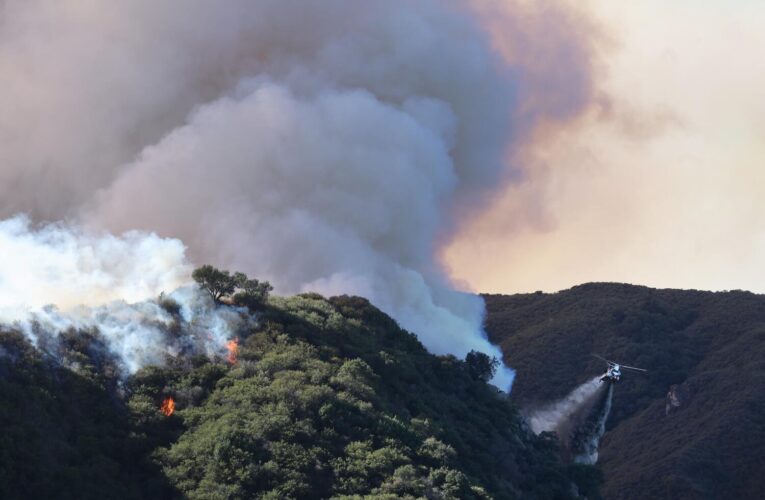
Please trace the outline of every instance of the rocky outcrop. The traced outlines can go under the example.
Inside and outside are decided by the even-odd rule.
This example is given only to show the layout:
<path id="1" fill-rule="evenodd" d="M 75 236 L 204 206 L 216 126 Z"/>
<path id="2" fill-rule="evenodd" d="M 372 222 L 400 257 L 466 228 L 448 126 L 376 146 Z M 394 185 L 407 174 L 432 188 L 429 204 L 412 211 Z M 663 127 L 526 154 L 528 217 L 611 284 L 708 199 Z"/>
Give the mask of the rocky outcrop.
<path id="1" fill-rule="evenodd" d="M 685 383 L 672 385 L 669 390 L 666 397 L 665 412 L 666 415 L 673 413 L 686 405 L 692 396 L 692 391 L 690 386 L 686 381 Z"/>

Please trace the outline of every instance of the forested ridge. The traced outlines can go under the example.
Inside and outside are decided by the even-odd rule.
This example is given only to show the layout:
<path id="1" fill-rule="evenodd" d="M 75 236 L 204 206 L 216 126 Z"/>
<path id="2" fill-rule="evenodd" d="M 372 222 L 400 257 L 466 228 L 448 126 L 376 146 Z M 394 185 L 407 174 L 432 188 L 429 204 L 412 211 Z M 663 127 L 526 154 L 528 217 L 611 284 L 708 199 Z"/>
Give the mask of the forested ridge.
<path id="1" fill-rule="evenodd" d="M 485 383 L 485 371 L 473 361 L 429 354 L 417 339 L 363 298 L 342 296 L 327 299 L 313 293 L 290 297 L 271 297 L 254 306 L 255 325 L 237 339 L 236 350 L 228 356 L 169 356 L 163 366 L 148 366 L 126 377 L 106 352 L 99 331 L 68 331 L 34 348 L 22 334 L 7 328 L 0 337 L 0 498 L 221 498 L 446 498 L 598 498 L 599 472 L 592 467 L 563 465 L 554 440 L 529 433 L 506 394 Z M 177 314 L 177 303 L 160 298 L 162 306 Z M 241 286 L 254 284 L 234 275 Z"/>
<path id="2" fill-rule="evenodd" d="M 678 499 L 761 498 L 765 487 L 765 296 L 739 291 L 713 293 L 693 290 L 661 290 L 621 284 L 591 283 L 553 294 L 485 295 L 488 312 L 486 327 L 491 340 L 502 346 L 506 362 L 518 371 L 512 397 L 522 408 L 560 398 L 582 382 L 604 371 L 605 365 L 590 354 L 595 353 L 623 363 L 648 369 L 648 373 L 626 372 L 615 389 L 612 409 L 601 444 L 599 466 L 604 474 L 603 497 L 611 499 Z"/>

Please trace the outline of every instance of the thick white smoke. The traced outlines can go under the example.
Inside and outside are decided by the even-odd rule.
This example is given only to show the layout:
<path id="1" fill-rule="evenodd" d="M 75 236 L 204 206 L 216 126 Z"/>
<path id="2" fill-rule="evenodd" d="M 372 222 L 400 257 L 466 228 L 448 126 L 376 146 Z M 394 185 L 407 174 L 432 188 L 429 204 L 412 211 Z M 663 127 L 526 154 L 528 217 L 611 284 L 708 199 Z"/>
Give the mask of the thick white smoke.
<path id="1" fill-rule="evenodd" d="M 27 218 L 19 216 L 0 222 L 0 314 L 0 325 L 22 331 L 35 346 L 68 330 L 98 332 L 110 351 L 129 374 L 148 364 L 162 364 L 168 356 L 176 356 L 183 352 L 219 354 L 224 350 L 225 343 L 252 321 L 250 315 L 236 309 L 216 307 L 208 294 L 191 285 L 176 288 L 189 280 L 190 267 L 185 258 L 185 249 L 180 241 L 132 231 L 120 237 L 107 234 L 89 232 L 63 224 L 45 225 L 33 228 Z M 165 290 L 164 300 L 177 304 L 178 312 L 167 311 L 155 298 Z"/>
<path id="2" fill-rule="evenodd" d="M 542 81 L 543 71 L 527 69 L 533 58 L 517 57 L 517 66 L 495 53 L 486 31 L 467 0 L 392 0 L 385 2 L 349 0 L 185 0 L 110 2 L 43 0 L 6 0 L 0 4 L 0 76 L 0 217 L 23 211 L 38 219 L 74 218 L 89 227 L 116 232 L 141 230 L 184 241 L 194 262 L 208 262 L 270 280 L 282 294 L 308 290 L 365 295 L 421 338 L 433 352 L 463 355 L 472 348 L 499 356 L 482 334 L 483 303 L 479 297 L 454 291 L 436 261 L 437 244 L 450 235 L 460 218 L 482 204 L 499 181 L 518 173 L 506 164 L 507 148 L 532 127 L 537 103 L 547 103 L 537 112 L 555 117 L 559 113 L 551 103 L 565 102 L 566 114 L 572 108 L 564 88 L 538 86 L 533 102 L 519 103 L 518 82 Z M 581 44 L 568 29 L 529 33 L 519 29 L 516 51 L 573 54 Z M 508 26 L 522 26 L 533 7 L 521 2 L 495 12 L 510 19 Z M 542 11 L 563 27 L 568 18 L 548 5 Z M 508 388 L 514 373 L 503 367 L 494 382 Z M 547 63 L 560 82 L 560 67 L 576 67 L 567 59 L 563 65 Z M 544 100 L 544 91 L 558 98 Z"/>
<path id="3" fill-rule="evenodd" d="M 118 237 L 104 233 L 88 231 L 62 223 L 33 227 L 28 217 L 19 216 L 0 221 L 0 320 L 11 321 L 52 303 L 65 310 L 78 305 L 96 305 L 118 300 L 133 302 L 154 296 L 163 291 L 171 291 L 189 280 L 191 269 L 185 258 L 185 248 L 179 240 L 158 238 L 155 234 L 132 231 Z"/>

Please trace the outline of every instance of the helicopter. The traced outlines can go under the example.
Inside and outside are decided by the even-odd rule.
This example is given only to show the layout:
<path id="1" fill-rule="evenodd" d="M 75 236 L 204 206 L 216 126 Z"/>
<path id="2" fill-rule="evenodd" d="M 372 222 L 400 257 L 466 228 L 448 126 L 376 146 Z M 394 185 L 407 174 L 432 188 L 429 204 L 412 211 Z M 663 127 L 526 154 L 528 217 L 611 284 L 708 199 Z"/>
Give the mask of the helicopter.
<path id="1" fill-rule="evenodd" d="M 619 381 L 621 376 L 621 368 L 638 371 L 647 372 L 647 370 L 640 368 L 625 365 L 614 362 L 606 359 L 600 356 L 593 354 L 594 357 L 600 359 L 608 364 L 608 368 L 606 372 L 599 378 L 600 382 L 608 382 L 615 383 Z"/>

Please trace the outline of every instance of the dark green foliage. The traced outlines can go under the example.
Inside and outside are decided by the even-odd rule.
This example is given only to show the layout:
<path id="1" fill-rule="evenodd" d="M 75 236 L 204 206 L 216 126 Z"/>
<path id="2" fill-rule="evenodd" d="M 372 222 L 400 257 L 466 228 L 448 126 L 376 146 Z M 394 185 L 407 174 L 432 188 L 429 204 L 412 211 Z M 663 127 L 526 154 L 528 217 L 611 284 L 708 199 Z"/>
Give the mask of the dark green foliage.
<path id="1" fill-rule="evenodd" d="M 275 297 L 261 313 L 261 326 L 240 343 L 238 363 L 216 382 L 214 390 L 201 403 L 181 407 L 177 413 L 188 429 L 174 445 L 158 451 L 156 456 L 174 485 L 190 498 L 247 498 L 256 494 L 268 498 L 315 498 L 368 496 L 378 498 L 520 498 L 524 497 L 567 498 L 574 476 L 558 460 L 556 450 L 521 429 L 516 411 L 498 391 L 467 374 L 466 364 L 451 357 L 438 358 L 427 353 L 419 342 L 362 298 L 349 297 L 324 298 L 312 293 L 285 299 Z M 174 392 L 184 387 L 174 384 Z"/>
<path id="2" fill-rule="evenodd" d="M 181 308 L 180 304 L 172 298 L 168 297 L 162 292 L 159 296 L 157 301 L 158 305 L 170 314 L 174 316 L 180 315 Z"/>
<path id="3" fill-rule="evenodd" d="M 68 369 L 53 363 L 39 351 L 31 347 L 19 333 L 0 331 L 0 454 L 0 499 L 52 498 L 63 499 L 154 498 L 173 497 L 174 491 L 158 466 L 149 460 L 148 455 L 157 442 L 150 442 L 131 431 L 130 417 L 116 394 L 116 381 L 106 376 L 109 360 L 99 360 L 94 351 L 87 352 L 94 339 L 84 335 L 76 338 L 73 332 L 63 341 L 59 353 Z M 164 431 L 160 425 L 153 432 L 160 436 Z M 153 402 L 148 410 L 156 414 L 156 407 Z"/>
<path id="4" fill-rule="evenodd" d="M 489 357 L 471 356 L 479 370 L 473 374 L 468 364 L 451 356 L 433 357 L 415 338 L 364 299 L 344 296 L 325 299 L 315 293 L 288 298 L 272 297 L 260 307 L 257 327 L 241 337 L 236 365 L 202 356 L 171 358 L 164 367 L 145 367 L 122 383 L 114 378 L 113 364 L 102 353 L 98 332 L 72 332 L 55 346 L 64 353 L 61 366 L 28 345 L 18 334 L 0 334 L 0 423 L 4 426 L 0 450 L 0 496 L 4 498 L 197 498 L 212 499 L 267 498 L 418 498 L 441 499 L 525 498 L 571 498 L 577 489 L 597 499 L 591 468 L 573 469 L 560 463 L 556 442 L 527 432 L 507 396 L 483 382 L 493 365 Z M 158 409 L 166 396 L 175 399 L 176 412 L 167 418 Z"/>
<path id="5" fill-rule="evenodd" d="M 199 285 L 202 288 L 208 292 L 215 302 L 219 302 L 224 297 L 233 294 L 237 285 L 237 277 L 231 275 L 229 271 L 224 270 L 220 270 L 210 265 L 203 265 L 193 271 L 192 277 Z"/>
<path id="6" fill-rule="evenodd" d="M 215 302 L 219 303 L 225 298 L 229 297 L 234 304 L 254 310 L 266 302 L 269 294 L 273 289 L 272 285 L 266 281 L 262 282 L 256 279 L 249 279 L 246 274 L 239 272 L 232 274 L 226 270 L 220 270 L 210 265 L 205 265 L 193 270 L 192 277 L 200 287 L 208 292 Z"/>
<path id="7" fill-rule="evenodd" d="M 603 490 L 605 498 L 759 498 L 765 486 L 765 352 L 765 297 L 744 292 L 715 293 L 695 291 L 661 290 L 618 284 L 587 284 L 557 294 L 486 295 L 488 314 L 486 326 L 491 340 L 501 345 L 507 363 L 518 371 L 512 396 L 521 406 L 557 399 L 584 381 L 603 372 L 605 365 L 590 354 L 595 353 L 650 370 L 646 373 L 624 372 L 622 381 L 615 388 L 611 415 L 600 451 L 600 464 L 606 481 Z M 667 413 L 666 395 L 673 384 L 679 384 L 686 397 L 681 406 Z"/>
<path id="8" fill-rule="evenodd" d="M 242 290 L 233 295 L 233 301 L 236 305 L 246 307 L 253 310 L 265 303 L 269 294 L 273 289 L 272 285 L 267 281 L 261 282 L 254 279 L 247 279 L 246 276 L 238 283 L 238 287 Z"/>
<path id="9" fill-rule="evenodd" d="M 466 355 L 465 360 L 468 372 L 473 379 L 488 382 L 493 377 L 500 362 L 497 358 L 491 357 L 484 353 L 473 350 Z"/>

